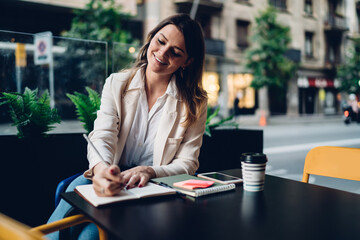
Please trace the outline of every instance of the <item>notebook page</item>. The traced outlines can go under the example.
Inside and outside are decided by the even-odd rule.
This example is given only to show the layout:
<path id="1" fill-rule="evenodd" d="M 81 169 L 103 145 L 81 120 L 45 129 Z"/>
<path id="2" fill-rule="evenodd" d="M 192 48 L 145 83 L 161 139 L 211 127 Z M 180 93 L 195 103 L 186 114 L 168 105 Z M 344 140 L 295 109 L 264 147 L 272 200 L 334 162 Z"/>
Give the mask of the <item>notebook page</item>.
<path id="1" fill-rule="evenodd" d="M 144 187 L 140 188 L 136 187 L 129 190 L 132 193 L 136 195 L 140 198 L 143 197 L 158 196 L 163 195 L 174 194 L 177 192 L 173 189 L 164 187 L 148 182 Z"/>

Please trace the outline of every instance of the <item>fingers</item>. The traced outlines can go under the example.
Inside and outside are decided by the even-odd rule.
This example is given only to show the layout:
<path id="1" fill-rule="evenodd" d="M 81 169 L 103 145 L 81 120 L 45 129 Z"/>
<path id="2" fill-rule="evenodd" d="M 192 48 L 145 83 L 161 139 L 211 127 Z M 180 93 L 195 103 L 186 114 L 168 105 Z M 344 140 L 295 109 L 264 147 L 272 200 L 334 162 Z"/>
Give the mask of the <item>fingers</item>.
<path id="1" fill-rule="evenodd" d="M 113 196 L 119 194 L 123 187 L 122 185 L 116 182 L 110 181 L 104 178 L 97 178 L 93 179 L 93 187 L 95 191 L 98 196 Z"/>
<path id="2" fill-rule="evenodd" d="M 93 184 L 95 192 L 99 196 L 112 196 L 120 193 L 120 192 L 125 186 L 129 189 L 135 187 L 142 187 L 146 185 L 150 178 L 155 177 L 155 173 L 151 167 L 141 166 L 136 167 L 123 172 L 121 172 L 119 166 L 109 166 L 111 167 L 102 168 L 94 175 L 93 180 Z"/>
<path id="3" fill-rule="evenodd" d="M 121 174 L 120 174 L 121 172 L 119 167 L 115 165 L 111 165 L 105 173 L 105 176 L 108 180 L 113 181 L 119 183 L 123 182 L 122 181 Z"/>
<path id="4" fill-rule="evenodd" d="M 125 185 L 126 183 L 127 188 L 132 188 L 136 186 L 141 187 L 145 186 L 147 182 L 148 182 L 152 175 L 149 173 L 148 168 L 149 167 L 141 166 L 139 167 L 137 167 L 133 168 L 121 173 L 122 177 L 122 181 Z"/>
<path id="5" fill-rule="evenodd" d="M 120 168 L 117 166 L 110 166 L 110 167 L 103 168 L 105 167 L 98 168 L 98 170 L 92 179 L 93 181 L 93 187 L 95 191 L 98 196 L 112 196 L 120 193 L 120 192 L 123 188 L 121 175 Z"/>
<path id="6" fill-rule="evenodd" d="M 149 180 L 150 179 L 144 176 L 143 175 L 140 179 L 138 186 L 138 187 L 142 187 L 146 185 L 146 184 Z"/>

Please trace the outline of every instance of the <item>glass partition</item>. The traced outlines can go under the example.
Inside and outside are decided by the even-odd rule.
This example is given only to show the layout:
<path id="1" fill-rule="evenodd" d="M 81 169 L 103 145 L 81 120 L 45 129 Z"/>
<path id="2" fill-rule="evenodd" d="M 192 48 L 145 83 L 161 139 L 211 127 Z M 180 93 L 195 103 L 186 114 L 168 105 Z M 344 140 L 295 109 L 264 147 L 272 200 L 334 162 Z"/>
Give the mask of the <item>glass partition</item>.
<path id="1" fill-rule="evenodd" d="M 139 52 L 140 48 L 141 47 L 137 44 L 126 44 L 116 42 L 112 44 L 111 58 L 112 72 L 116 72 L 120 71 L 124 69 L 131 68 L 132 64 L 135 60 Z"/>
<path id="2" fill-rule="evenodd" d="M 106 42 L 82 40 L 59 37 L 53 37 L 50 32 L 38 34 L 31 34 L 7 31 L 0 31 L 0 92 L 23 92 L 26 86 L 31 89 L 39 88 L 39 94 L 46 90 L 49 90 L 52 102 L 52 106 L 56 107 L 62 120 L 69 119 L 76 119 L 75 107 L 65 93 L 73 93 L 74 91 L 86 93 L 85 87 L 88 86 L 100 93 L 105 79 L 108 75 L 108 47 Z M 10 119 L 4 105 L 0 107 L 0 124 L 10 123 Z"/>

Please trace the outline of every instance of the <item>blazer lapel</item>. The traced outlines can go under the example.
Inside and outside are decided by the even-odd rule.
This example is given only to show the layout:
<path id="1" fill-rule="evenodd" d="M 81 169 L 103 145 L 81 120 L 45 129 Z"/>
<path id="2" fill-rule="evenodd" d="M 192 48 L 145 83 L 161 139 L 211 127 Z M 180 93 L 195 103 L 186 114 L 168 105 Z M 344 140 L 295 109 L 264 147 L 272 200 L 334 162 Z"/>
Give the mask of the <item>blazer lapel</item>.
<path id="1" fill-rule="evenodd" d="M 176 112 L 178 100 L 170 96 L 168 96 L 165 104 L 164 107 L 163 113 L 161 118 L 160 121 L 159 129 L 156 136 L 154 144 L 153 163 L 154 166 L 160 166 L 161 164 L 165 148 L 166 143 L 171 130 L 172 129 L 176 119 L 178 113 Z"/>
<path id="2" fill-rule="evenodd" d="M 139 89 L 135 89 L 133 90 L 128 90 L 123 98 L 121 102 L 121 112 L 122 120 L 121 118 L 122 125 L 120 128 L 118 146 L 118 152 L 117 150 L 118 155 L 115 159 L 121 160 L 120 159 L 120 157 L 123 151 L 129 132 L 131 128 L 136 111 L 140 93 Z"/>

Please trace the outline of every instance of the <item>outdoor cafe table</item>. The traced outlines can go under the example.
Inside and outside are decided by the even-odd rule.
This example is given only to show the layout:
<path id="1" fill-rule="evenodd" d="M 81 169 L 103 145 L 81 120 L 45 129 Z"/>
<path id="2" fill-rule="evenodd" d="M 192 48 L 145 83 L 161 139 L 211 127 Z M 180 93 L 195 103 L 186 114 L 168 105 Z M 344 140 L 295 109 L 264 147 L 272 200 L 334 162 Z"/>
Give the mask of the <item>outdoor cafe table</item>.
<path id="1" fill-rule="evenodd" d="M 243 239 L 247 240 L 252 239 L 315 239 L 319 240 L 326 239 L 360 239 L 360 195 L 333 189 L 272 176 L 266 175 L 265 190 L 260 193 L 253 193 L 244 191 L 241 183 L 232 191 L 209 195 L 197 198 L 183 198 L 177 195 L 156 197 L 117 203 L 103 207 L 95 208 L 74 192 L 65 193 L 61 196 L 81 213 L 86 215 L 110 234 L 120 239 L 165 239 L 169 240 L 176 239 Z M 241 169 L 222 171 L 237 176 L 241 176 Z"/>

